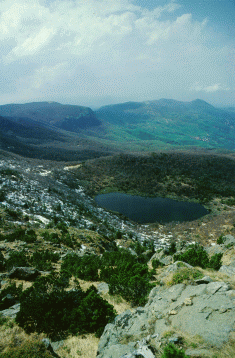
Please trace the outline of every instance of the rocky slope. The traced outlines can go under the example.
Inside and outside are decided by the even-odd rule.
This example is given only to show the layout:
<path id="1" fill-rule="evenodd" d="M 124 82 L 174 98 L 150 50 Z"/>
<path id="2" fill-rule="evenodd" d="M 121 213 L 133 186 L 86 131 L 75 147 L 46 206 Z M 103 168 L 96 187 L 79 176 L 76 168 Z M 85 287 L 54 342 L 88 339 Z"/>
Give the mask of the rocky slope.
<path id="1" fill-rule="evenodd" d="M 113 323 L 107 325 L 99 343 L 97 358 L 132 358 L 136 357 L 151 358 L 158 357 L 162 351 L 161 347 L 170 342 L 186 349 L 186 355 L 193 357 L 223 357 L 223 350 L 227 355 L 233 344 L 235 335 L 235 288 L 234 283 L 235 265 L 234 252 L 235 238 L 229 235 L 224 238 L 224 244 L 207 247 L 208 252 L 221 252 L 230 257 L 229 265 L 223 265 L 219 270 L 221 274 L 215 276 L 213 272 L 209 272 L 210 276 L 206 276 L 188 283 L 186 278 L 183 283 L 172 285 L 172 281 L 166 281 L 171 274 L 185 274 L 185 270 L 193 270 L 192 266 L 182 262 L 176 262 L 165 267 L 158 275 L 161 280 L 159 285 L 151 290 L 147 304 L 143 307 L 139 307 L 133 310 L 128 310 L 117 316 Z M 230 253 L 228 253 L 227 247 L 230 247 Z M 170 262 L 169 258 L 163 262 Z M 156 253 L 155 257 L 160 255 Z"/>
<path id="2" fill-rule="evenodd" d="M 98 293 L 116 307 L 119 316 L 106 327 L 99 344 L 97 356 L 101 358 L 161 357 L 164 346 L 171 342 L 186 351 L 188 356 L 197 357 L 207 357 L 215 355 L 217 358 L 234 357 L 235 287 L 235 249 L 234 204 L 228 205 L 220 202 L 210 215 L 194 222 L 170 225 L 137 225 L 120 216 L 97 207 L 93 199 L 84 192 L 84 181 L 77 177 L 76 171 L 83 163 L 60 163 L 22 158 L 5 152 L 0 152 L 0 253 L 7 265 L 12 254 L 24 251 L 26 257 L 31 259 L 34 254 L 48 250 L 52 255 L 57 255 L 58 262 L 46 262 L 46 269 L 34 268 L 31 260 L 29 266 L 3 267 L 0 275 L 1 287 L 0 293 L 12 282 L 19 286 L 23 284 L 24 289 L 30 287 L 38 276 L 47 276 L 49 271 L 55 274 L 59 271 L 64 259 L 72 253 L 79 257 L 98 255 L 105 252 L 112 252 L 119 247 L 125 247 L 134 257 L 139 257 L 132 244 L 148 242 L 153 243 L 154 255 L 148 263 L 149 270 L 153 275 L 153 288 L 145 306 L 125 309 L 131 305 L 123 301 L 121 297 L 108 294 L 108 286 L 104 281 L 90 282 L 78 280 L 85 290 L 93 284 L 98 288 Z M 209 257 L 223 252 L 222 267 L 218 270 L 195 268 L 185 263 L 175 261 L 168 251 L 172 239 L 176 244 L 178 253 L 184 252 L 192 241 L 199 240 L 201 235 L 205 236 L 204 244 Z M 72 337 L 51 343 L 57 355 L 64 358 L 95 357 L 98 344 L 97 337 L 83 336 Z M 5 306 L 0 315 L 0 338 L 7 343 L 6 330 L 17 348 L 18 341 L 24 339 L 17 336 L 19 328 L 13 321 L 20 309 L 20 303 L 12 297 L 4 295 L 3 300 Z M 161 265 L 153 271 L 154 260 L 159 260 Z M 69 289 L 73 290 L 73 280 Z M 142 256 L 149 255 L 147 250 Z M 196 235 L 190 236 L 194 231 Z"/>

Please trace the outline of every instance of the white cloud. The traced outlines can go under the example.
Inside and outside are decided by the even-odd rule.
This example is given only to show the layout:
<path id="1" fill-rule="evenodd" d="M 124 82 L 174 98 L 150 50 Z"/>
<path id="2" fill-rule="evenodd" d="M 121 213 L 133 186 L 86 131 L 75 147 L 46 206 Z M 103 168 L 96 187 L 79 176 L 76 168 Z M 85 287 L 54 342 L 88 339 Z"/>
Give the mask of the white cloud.
<path id="1" fill-rule="evenodd" d="M 212 46 L 210 34 L 207 30 L 207 20 L 195 22 L 192 14 L 184 14 L 182 8 L 174 1 L 169 2 L 166 6 L 158 7 L 151 11 L 134 5 L 132 0 L 57 0 L 48 5 L 46 1 L 36 0 L 32 1 L 26 0 L 2 0 L 0 4 L 0 60 L 3 65 L 0 69 L 0 75 L 5 78 L 5 83 L 12 82 L 7 87 L 12 94 L 12 98 L 16 98 L 19 92 L 28 98 L 32 96 L 40 98 L 46 93 L 48 97 L 51 92 L 56 100 L 66 94 L 72 98 L 80 98 L 84 95 L 88 98 L 113 96 L 136 100 L 169 96 L 175 97 L 174 93 L 186 95 L 189 87 L 194 91 L 210 94 L 223 90 L 229 90 L 231 77 L 226 61 L 228 49 L 220 44 Z M 180 10 L 181 14 L 174 15 L 175 10 Z M 12 74 L 13 65 L 16 79 Z M 7 97 L 1 95 L 0 101 Z M 168 14 L 172 15 L 167 19 Z M 210 85 L 200 85 L 205 83 Z"/>
<path id="2" fill-rule="evenodd" d="M 198 82 L 196 82 L 190 89 L 194 91 L 199 92 L 213 93 L 219 91 L 228 91 L 231 89 L 228 87 L 224 86 L 220 84 L 219 83 L 207 86 L 203 85 L 202 85 Z"/>

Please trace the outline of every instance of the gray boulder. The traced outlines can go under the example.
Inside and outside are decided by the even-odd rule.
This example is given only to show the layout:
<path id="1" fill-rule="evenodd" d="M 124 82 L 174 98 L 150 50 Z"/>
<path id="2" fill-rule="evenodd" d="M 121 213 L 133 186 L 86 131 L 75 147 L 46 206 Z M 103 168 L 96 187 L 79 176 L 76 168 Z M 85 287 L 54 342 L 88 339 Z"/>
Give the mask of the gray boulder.
<path id="1" fill-rule="evenodd" d="M 227 276 L 234 277 L 235 275 L 235 267 L 224 265 L 222 265 L 219 270 L 219 272 L 221 272 L 227 275 Z"/>
<path id="2" fill-rule="evenodd" d="M 97 285 L 97 289 L 99 294 L 104 293 L 104 294 L 109 292 L 109 285 L 107 283 L 103 282 Z"/>
<path id="3" fill-rule="evenodd" d="M 228 245 L 235 245 L 235 237 L 230 234 L 226 235 L 222 238 L 224 239 L 223 245 L 227 246 Z"/>
<path id="4" fill-rule="evenodd" d="M 160 342 L 165 339 L 165 332 L 178 330 L 183 334 L 194 336 L 198 335 L 202 337 L 208 346 L 215 347 L 220 347 L 229 340 L 230 333 L 234 331 L 235 319 L 235 291 L 230 289 L 229 285 L 224 282 L 209 282 L 196 285 L 192 285 L 178 284 L 171 287 L 161 286 L 157 286 L 150 292 L 149 299 L 145 307 L 139 307 L 133 312 L 127 311 L 116 317 L 114 323 L 107 325 L 100 340 L 98 352 L 98 358 L 131 358 L 137 356 L 146 358 L 151 356 L 152 352 L 147 343 L 147 337 L 151 336 L 156 342 Z M 142 346 L 135 344 L 139 341 L 143 341 Z"/>
<path id="5" fill-rule="evenodd" d="M 195 283 L 199 285 L 202 284 L 207 284 L 213 281 L 211 278 L 212 277 L 206 276 L 203 277 L 203 278 L 195 280 Z"/>
<path id="6" fill-rule="evenodd" d="M 56 354 L 53 348 L 49 339 L 47 338 L 43 338 L 42 341 L 46 348 L 51 354 L 52 356 L 56 358 L 60 358 L 59 355 Z"/>
<path id="7" fill-rule="evenodd" d="M 225 252 L 224 251 L 224 249 L 222 245 L 211 245 L 213 246 L 206 247 L 205 250 L 208 254 L 210 256 L 221 253 Z"/>
<path id="8" fill-rule="evenodd" d="M 14 318 L 16 318 L 17 313 L 20 311 L 20 303 L 16 304 L 9 308 L 2 311 L 1 310 L 1 314 L 5 317 Z"/>

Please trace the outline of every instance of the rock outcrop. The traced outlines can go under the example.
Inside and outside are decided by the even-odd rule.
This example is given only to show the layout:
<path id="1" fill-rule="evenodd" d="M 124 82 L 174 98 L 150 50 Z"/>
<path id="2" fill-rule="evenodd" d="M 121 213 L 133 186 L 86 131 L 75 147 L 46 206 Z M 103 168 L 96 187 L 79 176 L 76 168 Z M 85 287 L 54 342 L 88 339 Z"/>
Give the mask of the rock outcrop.
<path id="1" fill-rule="evenodd" d="M 162 286 L 157 286 L 151 291 L 147 304 L 143 307 L 139 307 L 132 313 L 129 309 L 115 318 L 114 324 L 108 324 L 100 340 L 97 356 L 99 358 L 121 358 L 142 357 L 149 358 L 154 357 L 153 350 L 157 347 L 161 345 L 161 341 L 165 339 L 169 332 L 177 332 L 181 335 L 200 336 L 206 344 L 212 347 L 220 347 L 229 340 L 230 334 L 234 330 L 235 318 L 235 290 L 232 290 L 228 284 L 224 282 L 210 282 L 205 279 L 195 285 L 178 284 L 170 287 Z"/>

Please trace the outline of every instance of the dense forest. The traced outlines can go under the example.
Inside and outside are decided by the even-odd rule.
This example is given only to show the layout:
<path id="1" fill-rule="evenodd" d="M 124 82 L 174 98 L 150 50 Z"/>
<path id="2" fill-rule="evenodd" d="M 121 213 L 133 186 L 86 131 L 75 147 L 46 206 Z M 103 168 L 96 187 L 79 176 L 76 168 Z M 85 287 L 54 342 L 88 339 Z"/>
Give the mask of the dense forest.
<path id="1" fill-rule="evenodd" d="M 183 199 L 195 199 L 205 203 L 216 197 L 235 197 L 235 162 L 233 158 L 224 156 L 204 154 L 204 155 L 191 154 L 180 152 L 176 153 L 153 153 L 149 155 L 127 155 L 121 154 L 107 158 L 103 158 L 88 161 L 75 172 L 75 176 L 82 180 L 88 194 L 93 196 L 99 193 L 111 191 L 118 191 L 150 196 L 166 196 L 179 197 Z"/>

